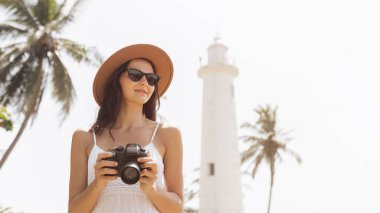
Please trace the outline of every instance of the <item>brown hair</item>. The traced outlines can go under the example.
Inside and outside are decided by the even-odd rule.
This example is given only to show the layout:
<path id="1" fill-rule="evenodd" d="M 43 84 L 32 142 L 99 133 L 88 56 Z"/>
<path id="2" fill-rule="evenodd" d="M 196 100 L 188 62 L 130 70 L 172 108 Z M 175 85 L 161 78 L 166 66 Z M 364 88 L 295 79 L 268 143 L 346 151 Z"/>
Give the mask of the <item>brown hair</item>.
<path id="1" fill-rule="evenodd" d="M 105 86 L 104 91 L 104 97 L 101 102 L 96 121 L 92 126 L 89 131 L 96 134 L 101 133 L 105 128 L 109 128 L 109 134 L 114 141 L 114 139 L 110 131 L 114 125 L 119 114 L 121 108 L 122 98 L 122 92 L 121 87 L 119 81 L 121 74 L 125 72 L 130 62 L 130 60 L 119 67 L 116 71 L 112 73 Z M 156 113 L 160 106 L 160 99 L 158 93 L 158 85 L 156 85 L 153 93 L 149 100 L 143 106 L 143 115 L 147 118 L 151 120 L 156 121 Z M 153 68 L 153 72 L 156 73 L 155 68 L 153 63 L 146 59 L 140 58 L 150 63 Z M 158 102 L 158 108 L 156 108 Z"/>

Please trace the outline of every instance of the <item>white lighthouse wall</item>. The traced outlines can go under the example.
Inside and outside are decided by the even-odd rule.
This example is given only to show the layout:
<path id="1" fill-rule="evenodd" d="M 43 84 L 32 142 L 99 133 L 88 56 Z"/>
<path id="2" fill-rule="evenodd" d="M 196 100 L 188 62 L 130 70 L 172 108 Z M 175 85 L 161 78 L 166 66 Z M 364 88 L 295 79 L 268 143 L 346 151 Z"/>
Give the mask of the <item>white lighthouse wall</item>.
<path id="1" fill-rule="evenodd" d="M 227 72 L 205 72 L 202 77 L 204 81 L 203 94 L 202 137 L 201 169 L 200 212 L 203 213 L 238 213 L 243 212 L 240 173 L 240 162 L 238 148 L 236 119 L 235 112 L 235 104 L 233 90 L 233 80 L 234 76 Z M 214 175 L 210 176 L 210 163 L 214 163 Z"/>

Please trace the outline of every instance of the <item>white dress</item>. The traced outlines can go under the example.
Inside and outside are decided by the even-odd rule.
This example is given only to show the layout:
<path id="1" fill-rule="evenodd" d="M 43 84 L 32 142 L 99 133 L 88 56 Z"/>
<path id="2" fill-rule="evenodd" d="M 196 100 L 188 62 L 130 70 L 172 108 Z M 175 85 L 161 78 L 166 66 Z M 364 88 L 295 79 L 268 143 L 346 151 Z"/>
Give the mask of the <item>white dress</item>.
<path id="1" fill-rule="evenodd" d="M 138 181 L 136 184 L 131 185 L 125 184 L 119 176 L 115 181 L 109 182 L 107 186 L 103 190 L 92 213 L 158 213 L 158 211 L 151 202 L 145 193 L 141 191 L 139 185 L 140 185 Z M 149 144 L 144 147 L 143 148 L 149 151 L 152 157 L 158 165 L 158 171 L 156 183 L 160 188 L 164 188 L 163 177 L 164 165 L 160 154 L 155 147 L 153 143 L 153 140 L 158 128 L 160 123 L 158 123 L 155 128 Z M 101 148 L 97 146 L 95 134 L 93 134 L 95 143 L 90 153 L 88 161 L 88 184 L 94 181 L 95 175 L 94 166 L 99 152 L 105 152 Z"/>

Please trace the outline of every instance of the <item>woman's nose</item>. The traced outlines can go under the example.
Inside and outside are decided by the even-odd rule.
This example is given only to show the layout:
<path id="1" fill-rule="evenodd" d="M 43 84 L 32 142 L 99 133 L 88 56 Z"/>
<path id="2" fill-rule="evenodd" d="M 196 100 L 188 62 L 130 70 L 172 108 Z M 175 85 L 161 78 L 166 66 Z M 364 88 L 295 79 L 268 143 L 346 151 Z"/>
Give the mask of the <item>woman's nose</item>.
<path id="1" fill-rule="evenodd" d="M 148 85 L 148 83 L 146 77 L 147 76 L 143 76 L 140 80 L 139 83 L 145 83 L 143 84 Z"/>

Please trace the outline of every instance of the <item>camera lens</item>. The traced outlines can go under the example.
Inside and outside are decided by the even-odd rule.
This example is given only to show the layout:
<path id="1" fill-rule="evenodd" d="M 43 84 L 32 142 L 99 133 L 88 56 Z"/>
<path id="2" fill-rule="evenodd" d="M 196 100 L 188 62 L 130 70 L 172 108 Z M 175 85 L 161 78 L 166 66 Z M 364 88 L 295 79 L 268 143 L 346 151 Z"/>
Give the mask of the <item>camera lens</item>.
<path id="1" fill-rule="evenodd" d="M 140 170 L 137 164 L 133 162 L 130 162 L 125 165 L 123 170 L 121 176 L 122 181 L 126 183 L 127 184 L 135 184 L 140 178 Z"/>
<path id="2" fill-rule="evenodd" d="M 129 167 L 124 170 L 124 174 L 123 174 L 125 178 L 131 180 L 136 178 L 137 175 L 138 177 L 138 172 L 135 168 Z"/>

